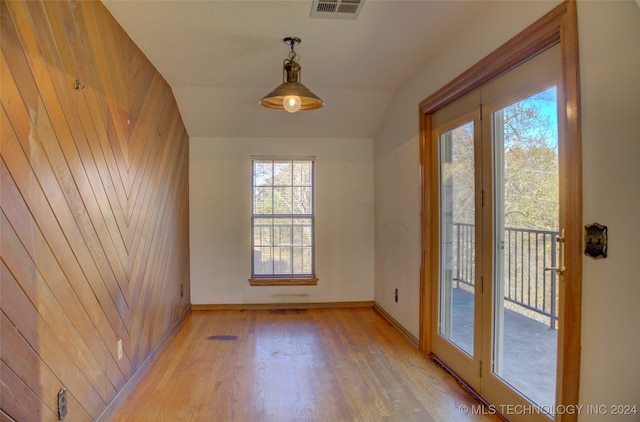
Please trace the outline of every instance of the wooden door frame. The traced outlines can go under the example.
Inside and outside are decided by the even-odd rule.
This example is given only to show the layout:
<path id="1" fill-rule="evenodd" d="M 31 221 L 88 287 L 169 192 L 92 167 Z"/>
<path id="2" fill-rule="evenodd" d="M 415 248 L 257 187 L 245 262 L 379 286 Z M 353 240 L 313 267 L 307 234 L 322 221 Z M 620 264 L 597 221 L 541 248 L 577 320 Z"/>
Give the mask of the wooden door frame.
<path id="1" fill-rule="evenodd" d="M 505 73 L 553 45 L 559 44 L 561 51 L 563 89 L 559 96 L 567 107 L 559 107 L 559 132 L 565 136 L 565 165 L 560 175 L 560 189 L 563 213 L 559 218 L 564 222 L 565 236 L 565 273 L 563 291 L 563 327 L 559 334 L 559 368 L 560 379 L 557 405 L 578 405 L 579 393 L 580 363 L 582 276 L 582 184 L 581 129 L 577 20 L 576 0 L 567 0 L 558 6 L 439 90 L 420 103 L 420 158 L 422 187 L 421 210 L 421 237 L 420 310 L 419 349 L 427 355 L 431 354 L 432 325 L 431 298 L 438 279 L 438 236 L 430 236 L 430 227 L 436 227 L 438 215 L 438 193 L 426 188 L 438 177 L 438 169 L 429 153 L 432 136 L 431 116 L 438 110 Z M 562 421 L 577 421 L 577 415 L 562 415 Z"/>

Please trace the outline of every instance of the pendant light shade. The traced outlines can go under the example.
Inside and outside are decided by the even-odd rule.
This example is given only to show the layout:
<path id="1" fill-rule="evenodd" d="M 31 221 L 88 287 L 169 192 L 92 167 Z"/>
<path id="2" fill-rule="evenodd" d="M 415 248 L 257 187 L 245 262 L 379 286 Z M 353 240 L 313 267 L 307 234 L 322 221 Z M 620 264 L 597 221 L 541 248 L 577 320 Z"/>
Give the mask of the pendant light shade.
<path id="1" fill-rule="evenodd" d="M 320 108 L 324 105 L 323 101 L 300 82 L 301 67 L 297 61 L 298 57 L 294 50 L 294 46 L 302 41 L 296 37 L 286 37 L 283 42 L 291 46 L 291 51 L 288 58 L 283 61 L 283 83 L 278 86 L 272 91 L 260 100 L 259 104 L 264 107 L 277 110 L 284 110 L 293 113 L 298 111 L 311 110 Z"/>

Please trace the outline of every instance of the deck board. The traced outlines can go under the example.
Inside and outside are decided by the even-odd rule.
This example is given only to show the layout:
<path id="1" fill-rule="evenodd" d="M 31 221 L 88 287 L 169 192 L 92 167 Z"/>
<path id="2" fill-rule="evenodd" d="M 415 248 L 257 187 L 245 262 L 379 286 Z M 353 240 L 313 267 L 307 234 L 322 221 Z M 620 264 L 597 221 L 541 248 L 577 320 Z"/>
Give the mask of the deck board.
<path id="1" fill-rule="evenodd" d="M 539 405 L 553 408 L 555 401 L 556 362 L 557 350 L 557 330 L 551 329 L 548 323 L 543 323 L 531 318 L 516 310 L 504 309 L 504 354 L 502 376 L 524 395 Z M 465 289 L 459 288 L 453 288 L 454 309 L 453 318 L 453 326 L 458 330 L 452 334 L 453 340 L 465 350 L 472 351 L 473 307 L 473 295 Z"/>

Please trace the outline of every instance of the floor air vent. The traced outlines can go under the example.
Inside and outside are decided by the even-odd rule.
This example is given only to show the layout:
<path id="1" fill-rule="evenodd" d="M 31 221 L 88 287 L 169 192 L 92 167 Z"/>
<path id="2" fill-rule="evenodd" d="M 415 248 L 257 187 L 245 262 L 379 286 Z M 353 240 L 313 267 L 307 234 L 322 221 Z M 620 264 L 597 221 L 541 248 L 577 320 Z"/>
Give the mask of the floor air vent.
<path id="1" fill-rule="evenodd" d="M 353 19 L 356 19 L 360 12 L 364 0 L 314 0 L 312 5 L 311 16 L 313 18 Z"/>

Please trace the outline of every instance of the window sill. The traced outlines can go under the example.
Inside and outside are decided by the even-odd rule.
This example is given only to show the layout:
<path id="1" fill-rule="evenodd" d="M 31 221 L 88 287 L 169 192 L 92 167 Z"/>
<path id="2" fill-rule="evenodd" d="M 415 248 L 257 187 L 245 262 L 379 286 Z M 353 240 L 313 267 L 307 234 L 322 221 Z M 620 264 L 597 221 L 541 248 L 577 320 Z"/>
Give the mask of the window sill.
<path id="1" fill-rule="evenodd" d="M 250 278 L 249 282 L 251 286 L 282 286 L 311 285 L 317 285 L 318 278 L 315 277 L 311 278 Z"/>

